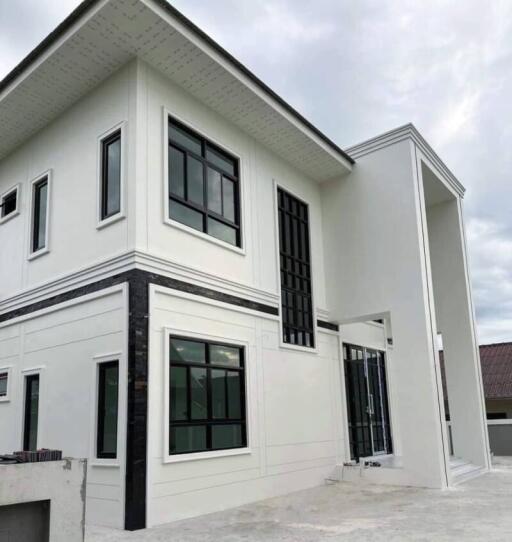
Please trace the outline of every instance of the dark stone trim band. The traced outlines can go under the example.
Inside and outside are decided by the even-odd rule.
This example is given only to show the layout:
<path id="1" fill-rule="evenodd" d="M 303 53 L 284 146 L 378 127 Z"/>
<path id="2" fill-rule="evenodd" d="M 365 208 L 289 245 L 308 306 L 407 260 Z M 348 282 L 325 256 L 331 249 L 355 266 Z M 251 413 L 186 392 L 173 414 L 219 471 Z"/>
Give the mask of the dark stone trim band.
<path id="1" fill-rule="evenodd" d="M 318 327 L 326 329 L 337 332 L 339 331 L 339 325 L 321 320 L 317 320 L 317 327 Z"/>

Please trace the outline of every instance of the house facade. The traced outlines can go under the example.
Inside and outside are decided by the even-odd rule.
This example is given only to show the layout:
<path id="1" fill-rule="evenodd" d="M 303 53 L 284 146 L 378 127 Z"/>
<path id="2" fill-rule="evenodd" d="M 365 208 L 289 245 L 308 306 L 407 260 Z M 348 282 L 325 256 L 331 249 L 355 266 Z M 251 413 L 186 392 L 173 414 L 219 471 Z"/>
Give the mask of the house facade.
<path id="1" fill-rule="evenodd" d="M 66 456 L 88 458 L 86 521 L 131 530 L 198 515 L 321 484 L 326 479 L 348 480 L 362 477 L 381 483 L 446 488 L 458 481 L 451 468 L 436 336 L 443 333 L 455 455 L 471 465 L 472 476 L 490 468 L 482 385 L 467 264 L 462 205 L 464 189 L 411 124 L 343 151 L 164 0 L 87 0 L 0 84 L 0 244 L 4 253 L 0 269 L 0 452 L 44 447 L 61 449 Z M 370 459 L 381 467 L 365 467 Z"/>

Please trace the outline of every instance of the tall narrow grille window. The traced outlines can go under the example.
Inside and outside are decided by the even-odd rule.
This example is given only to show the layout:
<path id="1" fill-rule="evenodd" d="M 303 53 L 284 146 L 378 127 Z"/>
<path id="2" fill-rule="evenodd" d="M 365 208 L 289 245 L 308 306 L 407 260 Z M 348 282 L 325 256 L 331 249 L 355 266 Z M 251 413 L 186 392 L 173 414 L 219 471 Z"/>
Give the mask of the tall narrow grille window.
<path id="1" fill-rule="evenodd" d="M 205 451 L 246 447 L 245 385 L 244 349 L 237 346 L 170 337 L 169 425 L 169 451 L 170 455 Z"/>
<path id="2" fill-rule="evenodd" d="M 280 262 L 283 341 L 290 344 L 309 347 L 314 347 L 314 334 L 311 277 L 308 206 L 282 189 L 278 188 L 279 243 L 280 247 Z"/>
<path id="3" fill-rule="evenodd" d="M 169 217 L 196 230 L 203 232 L 232 245 L 241 247 L 241 237 L 239 183 L 239 167 L 238 160 L 174 120 L 169 119 L 168 166 L 169 178 Z"/>
<path id="4" fill-rule="evenodd" d="M 117 438 L 118 416 L 118 391 L 119 369 L 118 361 L 99 363 L 98 386 L 97 432 L 97 458 L 117 458 Z"/>
<path id="5" fill-rule="evenodd" d="M 101 210 L 101 220 L 105 220 L 121 212 L 121 131 L 119 130 L 102 140 L 101 145 Z"/>
<path id="6" fill-rule="evenodd" d="M 25 398 L 24 421 L 23 444 L 24 451 L 35 451 L 37 447 L 38 417 L 39 405 L 39 373 L 26 376 L 25 381 Z"/>
<path id="7" fill-rule="evenodd" d="M 48 199 L 48 177 L 44 177 L 33 185 L 33 198 L 32 221 L 32 240 L 31 244 L 32 252 L 36 252 L 46 247 L 47 241 Z"/>

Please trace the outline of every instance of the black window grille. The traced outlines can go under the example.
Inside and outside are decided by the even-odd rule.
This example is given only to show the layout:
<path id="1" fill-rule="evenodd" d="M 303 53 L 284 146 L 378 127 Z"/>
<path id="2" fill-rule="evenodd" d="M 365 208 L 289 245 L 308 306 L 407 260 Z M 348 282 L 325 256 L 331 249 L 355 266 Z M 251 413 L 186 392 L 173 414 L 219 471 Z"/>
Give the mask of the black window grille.
<path id="1" fill-rule="evenodd" d="M 168 175 L 169 197 L 169 217 L 196 230 L 203 232 L 232 245 L 241 247 L 240 193 L 239 186 L 239 165 L 238 160 L 173 119 L 169 119 Z"/>
<path id="2" fill-rule="evenodd" d="M 178 337 L 170 337 L 169 427 L 169 455 L 206 451 L 241 448 L 247 445 L 246 431 L 244 351 L 242 347 L 219 343 L 199 341 Z"/>
<path id="3" fill-rule="evenodd" d="M 3 197 L 0 203 L 1 212 L 0 216 L 3 218 L 8 216 L 13 213 L 17 210 L 17 200 L 18 192 L 16 188 Z"/>
<path id="4" fill-rule="evenodd" d="M 119 363 L 117 361 L 99 363 L 98 386 L 97 430 L 97 458 L 117 458 L 118 402 L 119 372 Z"/>
<path id="5" fill-rule="evenodd" d="M 290 344 L 311 347 L 315 346 L 312 298 L 308 206 L 290 194 L 278 187 L 279 244 L 280 248 L 280 262 L 283 341 Z"/>
<path id="6" fill-rule="evenodd" d="M 0 372 L 0 398 L 4 397 L 4 399 L 7 395 L 8 377 L 8 373 L 6 372 Z"/>

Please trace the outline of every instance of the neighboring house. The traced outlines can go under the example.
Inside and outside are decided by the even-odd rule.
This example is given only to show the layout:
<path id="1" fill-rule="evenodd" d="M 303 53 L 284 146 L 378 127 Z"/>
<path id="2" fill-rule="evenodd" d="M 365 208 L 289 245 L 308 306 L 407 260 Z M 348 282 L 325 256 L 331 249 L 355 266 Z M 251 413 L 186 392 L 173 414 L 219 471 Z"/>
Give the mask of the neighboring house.
<path id="1" fill-rule="evenodd" d="M 480 356 L 487 416 L 487 420 L 508 419 L 512 418 L 512 342 L 480 345 Z"/>
<path id="2" fill-rule="evenodd" d="M 443 330 L 455 455 L 472 464 L 473 475 L 490 468 L 482 388 L 467 267 L 462 208 L 464 189 L 411 124 L 343 151 L 182 15 L 162 0 L 85 0 L 73 14 L 0 83 L 0 416 L 1 452 L 40 447 L 59 448 L 66 456 L 87 457 L 87 522 L 134 529 L 201 514 L 316 485 L 331 477 L 366 479 L 384 483 L 445 488 L 459 480 L 450 463 L 436 338 L 438 328 Z M 342 467 L 366 457 L 378 458 L 381 468 Z"/>

